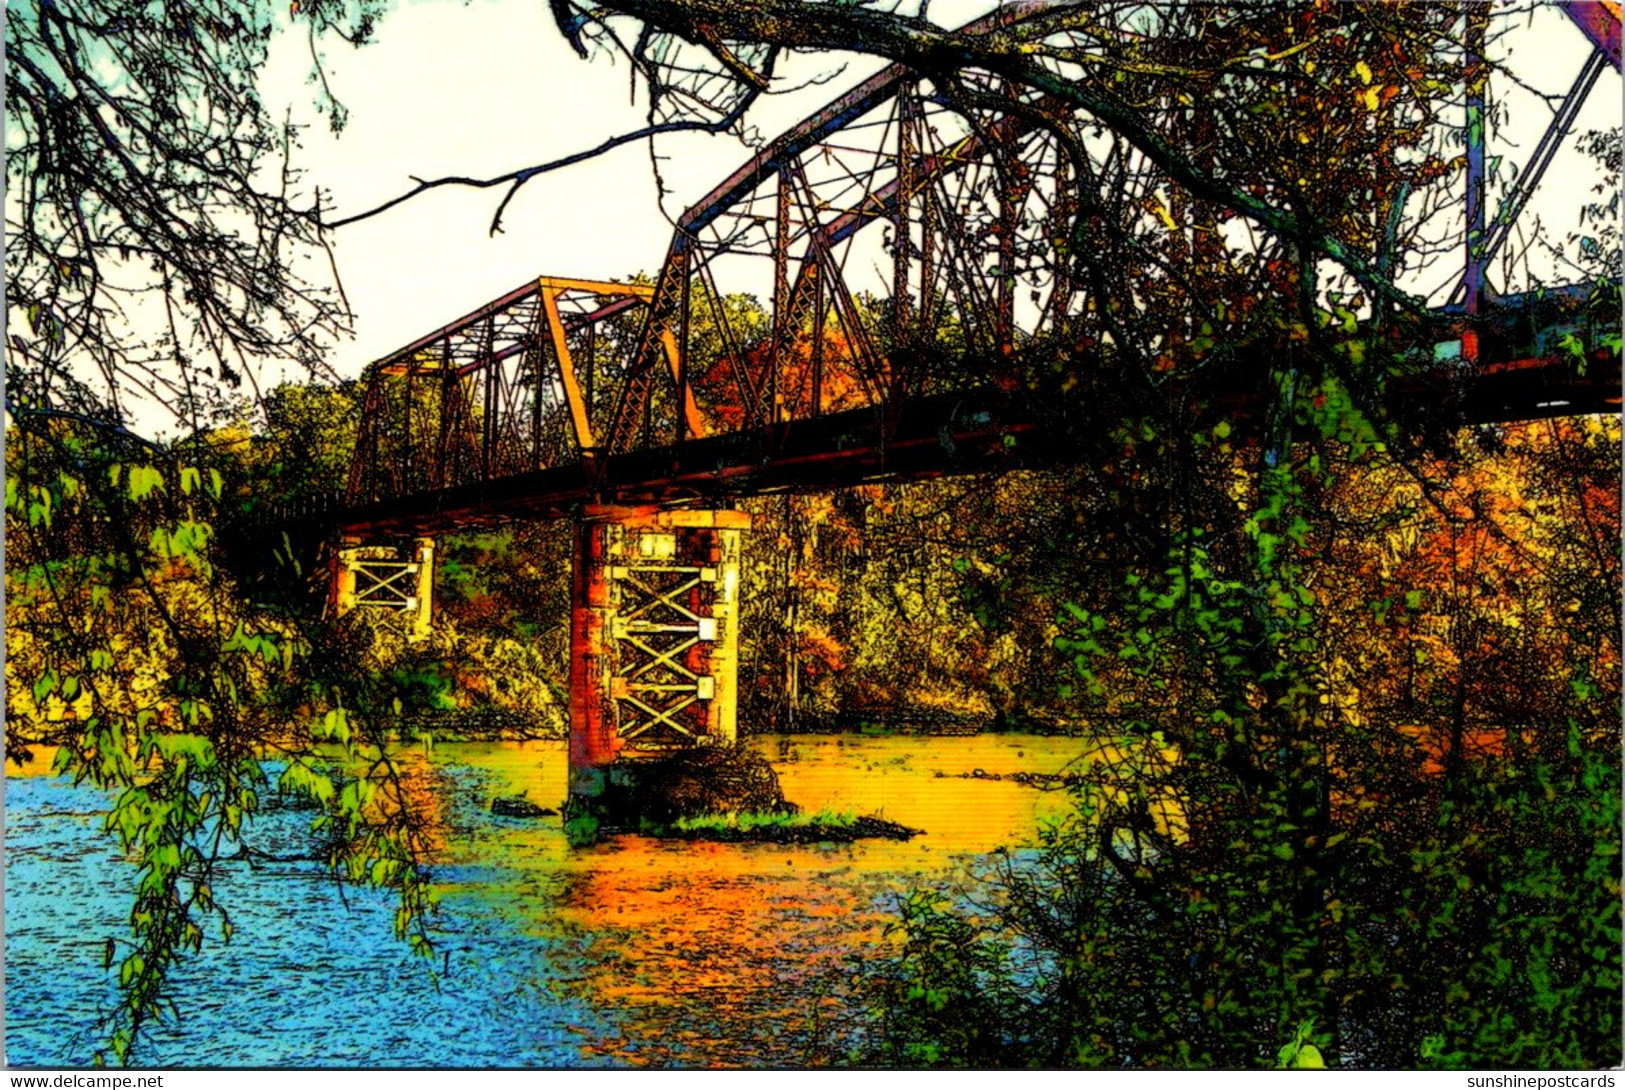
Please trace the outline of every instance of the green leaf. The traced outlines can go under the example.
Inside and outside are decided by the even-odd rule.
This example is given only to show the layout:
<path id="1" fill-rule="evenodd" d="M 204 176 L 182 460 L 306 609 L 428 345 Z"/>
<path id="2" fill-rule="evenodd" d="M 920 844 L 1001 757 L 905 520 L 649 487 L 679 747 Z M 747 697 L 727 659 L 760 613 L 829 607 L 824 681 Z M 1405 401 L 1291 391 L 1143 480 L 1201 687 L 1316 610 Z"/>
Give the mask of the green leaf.
<path id="1" fill-rule="evenodd" d="M 129 468 L 126 488 L 132 501 L 141 501 L 154 491 L 161 491 L 165 488 L 161 471 L 151 466 L 141 465 Z"/>
<path id="2" fill-rule="evenodd" d="M 309 799 L 326 807 L 334 797 L 335 790 L 333 782 L 329 776 L 319 773 L 302 763 L 293 763 L 284 771 L 278 783 L 278 790 L 285 794 L 295 794 Z"/>
<path id="3" fill-rule="evenodd" d="M 316 733 L 317 740 L 332 741 L 342 744 L 347 743 L 351 736 L 346 709 L 338 708 L 329 711 L 324 715 L 319 729 Z"/>

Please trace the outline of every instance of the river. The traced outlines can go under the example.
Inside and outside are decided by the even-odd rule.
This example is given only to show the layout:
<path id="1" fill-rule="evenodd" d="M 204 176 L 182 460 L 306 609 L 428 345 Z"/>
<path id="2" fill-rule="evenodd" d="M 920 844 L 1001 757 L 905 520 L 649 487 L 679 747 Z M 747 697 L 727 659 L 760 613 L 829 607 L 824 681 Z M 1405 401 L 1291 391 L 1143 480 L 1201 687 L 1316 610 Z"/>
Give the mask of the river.
<path id="1" fill-rule="evenodd" d="M 853 964 L 881 952 L 898 896 L 917 886 L 954 887 L 998 848 L 1031 845 L 1040 821 L 1062 813 L 1066 799 L 990 775 L 1059 771 L 1085 747 L 1078 739 L 1017 735 L 953 737 L 840 735 L 751 738 L 750 744 L 775 763 L 787 797 L 807 808 L 876 814 L 926 831 L 912 841 L 813 846 L 707 844 L 622 836 L 581 850 L 567 845 L 558 818 L 509 819 L 488 812 L 492 797 L 519 793 L 548 806 L 563 800 L 566 772 L 563 742 L 444 743 L 405 762 L 432 810 L 439 909 L 434 919 L 435 959 L 414 958 L 392 934 L 390 893 L 339 885 L 319 862 L 225 863 L 214 887 L 237 932 L 228 944 L 212 928 L 201 952 L 185 957 L 174 975 L 177 1016 L 152 1029 L 131 1061 L 144 1066 L 388 1067 L 801 1066 L 840 1046 Z M 42 772 L 8 769 L 5 806 L 6 1050 L 12 1065 L 83 1065 L 105 1040 L 104 1015 L 116 1003 L 115 973 L 102 967 L 105 941 L 125 938 L 133 869 L 101 827 L 108 796 Z M 311 814 L 270 810 L 257 816 L 246 837 L 266 850 L 300 842 Z"/>

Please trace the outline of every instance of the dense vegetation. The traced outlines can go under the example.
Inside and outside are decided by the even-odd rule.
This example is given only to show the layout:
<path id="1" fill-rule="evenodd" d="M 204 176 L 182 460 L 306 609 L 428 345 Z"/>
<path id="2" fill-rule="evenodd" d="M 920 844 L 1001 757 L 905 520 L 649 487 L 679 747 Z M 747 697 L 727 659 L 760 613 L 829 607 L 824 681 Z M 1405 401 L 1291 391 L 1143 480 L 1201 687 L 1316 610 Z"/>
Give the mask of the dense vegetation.
<path id="1" fill-rule="evenodd" d="M 1227 535 L 1210 523 L 1175 529 L 1164 572 L 1128 575 L 1063 602 L 1055 649 L 1072 660 L 1074 699 L 1104 746 L 1128 738 L 1146 743 L 1134 759 L 1087 766 L 1074 818 L 1045 832 L 1041 851 L 1006 862 L 990 915 L 918 894 L 897 928 L 904 952 L 870 980 L 883 1032 L 872 1061 L 985 1065 L 1232 1066 L 1317 1061 L 1375 1067 L 1468 1066 L 1586 1067 L 1618 1063 L 1620 1026 L 1618 423 L 1592 420 L 1528 426 L 1493 435 L 1419 482 L 1385 456 L 1305 451 L 1262 481 L 1281 490 L 1267 498 L 1240 487 L 1246 520 Z"/>
<path id="2" fill-rule="evenodd" d="M 1591 417 L 1476 431 L 1420 462 L 1358 439 L 1305 442 L 1277 467 L 1216 429 L 1202 443 L 1214 498 L 1192 522 L 1118 489 L 1125 465 L 753 501 L 743 673 L 746 731 L 898 724 L 1062 729 L 1090 736 L 1120 759 L 1073 768 L 1078 814 L 1003 868 L 991 917 L 919 893 L 898 923 L 899 956 L 864 982 L 880 1030 L 864 1060 L 903 1063 L 1164 1065 L 1269 1063 L 1291 1041 L 1332 1063 L 1592 1066 L 1615 1058 L 1619 1021 L 1619 424 Z M 441 541 L 436 630 L 426 642 L 358 614 L 336 625 L 322 618 L 324 572 L 288 541 L 266 575 L 234 532 L 260 503 L 331 483 L 289 474 L 344 463 L 343 450 L 308 446 L 345 392 L 283 389 L 264 435 L 224 428 L 163 451 L 91 441 L 58 421 L 9 442 L 8 752 L 22 760 L 36 743 L 60 744 L 60 768 L 124 790 L 109 823 L 142 862 L 135 944 L 123 959 L 133 1033 L 161 989 L 163 958 L 200 941 L 210 913 L 209 856 L 250 840 L 268 752 L 295 761 L 282 784 L 327 808 L 334 865 L 403 891 L 402 934 L 421 926 L 430 879 L 388 754 L 425 730 L 560 734 L 567 672 L 567 525 L 528 525 Z M 1321 417 L 1336 398 L 1307 398 L 1305 418 Z"/>

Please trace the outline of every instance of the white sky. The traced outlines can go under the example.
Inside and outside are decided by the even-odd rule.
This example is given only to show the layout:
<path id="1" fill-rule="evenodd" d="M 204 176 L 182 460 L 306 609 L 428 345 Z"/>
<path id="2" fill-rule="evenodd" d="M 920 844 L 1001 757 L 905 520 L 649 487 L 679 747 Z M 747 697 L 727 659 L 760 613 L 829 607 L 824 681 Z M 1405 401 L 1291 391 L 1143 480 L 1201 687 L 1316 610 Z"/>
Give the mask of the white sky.
<path id="1" fill-rule="evenodd" d="M 643 104 L 630 102 L 627 65 L 579 58 L 558 33 L 542 0 L 411 2 L 382 20 L 376 42 L 358 51 L 341 42 L 326 47 L 331 86 L 351 111 L 348 127 L 335 141 L 322 118 L 305 133 L 307 180 L 330 192 L 336 218 L 362 211 L 410 189 L 410 176 L 491 176 L 579 151 L 644 123 Z M 733 137 L 683 134 L 660 138 L 657 148 L 670 195 L 662 213 L 645 141 L 531 180 L 507 207 L 503 233 L 491 238 L 487 229 L 504 190 L 451 188 L 425 194 L 380 216 L 333 232 L 336 256 L 355 319 L 355 341 L 339 347 L 334 363 L 340 375 L 354 376 L 369 362 L 540 274 L 614 280 L 658 268 L 670 239 L 670 221 L 747 158 L 751 151 Z M 845 58 L 851 64 L 836 82 L 760 102 L 749 118 L 769 139 L 881 66 L 871 59 Z M 303 40 L 279 52 L 267 79 L 310 101 L 302 82 L 310 61 Z M 780 68 L 796 83 L 831 66 L 808 59 L 797 68 Z"/>
<path id="2" fill-rule="evenodd" d="M 302 34 L 279 42 L 265 77 L 268 99 L 285 98 L 312 120 L 300 160 L 310 182 L 327 190 L 339 216 L 354 214 L 409 189 L 409 176 L 493 175 L 577 151 L 642 123 L 641 106 L 630 103 L 626 65 L 578 58 L 558 33 L 542 0 L 409 0 L 380 21 L 376 42 L 356 51 L 340 40 L 323 44 L 331 87 L 350 110 L 350 125 L 336 141 L 309 108 L 309 53 Z M 613 279 L 657 268 L 671 233 L 657 200 L 644 142 L 530 181 L 507 208 L 504 234 L 489 238 L 486 229 L 503 191 L 450 188 L 426 194 L 371 220 L 335 231 L 336 257 L 355 318 L 355 339 L 336 347 L 332 364 L 341 376 L 356 376 L 367 363 L 540 274 Z M 1562 95 L 1591 46 L 1558 11 L 1549 8 L 1508 41 L 1519 77 L 1545 93 Z M 691 135 L 660 139 L 668 186 L 666 212 L 675 216 L 740 163 L 749 152 L 732 138 Z M 1571 135 L 1530 210 L 1565 234 L 1598 178 L 1572 149 Z M 759 105 L 749 118 L 770 138 L 878 67 L 874 61 L 846 58 L 851 65 L 834 83 Z M 1498 134 L 1511 161 L 1521 163 L 1545 126 L 1550 111 L 1510 83 L 1495 88 L 1520 126 Z M 1615 127 L 1621 123 L 1620 79 L 1609 68 L 1592 95 L 1574 131 Z M 935 2 L 931 16 L 945 24 L 968 20 L 987 4 Z M 788 73 L 795 81 L 833 65 L 808 60 Z"/>

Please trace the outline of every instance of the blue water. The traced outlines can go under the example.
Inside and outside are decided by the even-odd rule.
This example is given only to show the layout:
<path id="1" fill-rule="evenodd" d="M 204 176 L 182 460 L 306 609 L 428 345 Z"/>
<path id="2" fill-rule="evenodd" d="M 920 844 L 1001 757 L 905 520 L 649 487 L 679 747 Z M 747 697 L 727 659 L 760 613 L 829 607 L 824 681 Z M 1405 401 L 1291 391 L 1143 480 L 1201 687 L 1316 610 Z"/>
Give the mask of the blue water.
<path id="1" fill-rule="evenodd" d="M 583 943 L 567 935 L 531 935 L 492 901 L 471 891 L 521 878 L 501 867 L 453 867 L 440 870 L 442 904 L 434 922 L 435 960 L 413 956 L 392 934 L 393 894 L 337 883 L 321 862 L 222 863 L 213 888 L 237 932 L 229 944 L 212 928 L 200 953 L 182 958 L 171 979 L 180 1014 L 151 1029 L 131 1063 L 184 1066 L 590 1066 L 609 1062 L 581 1052 L 583 1037 L 611 1035 L 610 1019 L 579 1002 L 560 998 L 549 985 L 580 972 Z M 132 869 L 101 829 L 106 796 L 57 777 L 10 779 L 6 797 L 6 1060 L 13 1065 L 83 1065 L 106 1044 L 106 1017 L 117 1003 L 116 967 L 103 970 L 104 941 L 127 938 Z M 270 854 L 294 854 L 310 814 L 272 811 L 256 817 L 253 843 Z"/>
<path id="2" fill-rule="evenodd" d="M 338 883 L 320 861 L 221 862 L 212 885 L 236 932 L 228 943 L 211 923 L 201 951 L 181 957 L 168 987 L 178 1013 L 145 1030 L 129 1062 L 138 1066 L 399 1067 L 796 1066 L 845 1051 L 838 1030 L 851 1008 L 852 966 L 881 952 L 899 893 L 960 880 L 967 866 L 1036 829 L 1036 810 L 1057 798 L 1003 781 L 960 778 L 972 769 L 1053 771 L 1069 758 L 1066 740 L 985 736 L 964 739 L 852 738 L 760 739 L 757 744 L 778 761 L 786 795 L 808 807 L 876 813 L 928 832 L 916 841 L 804 846 L 691 844 L 626 837 L 579 851 L 568 846 L 557 817 L 528 822 L 491 815 L 490 798 L 525 791 L 533 801 L 555 806 L 565 793 L 565 752 L 559 743 L 472 743 L 443 746 L 412 763 L 411 784 L 429 810 L 435 846 L 431 869 L 440 904 L 432 919 L 433 959 L 416 958 L 393 934 L 394 893 Z M 6 1061 L 19 1066 L 83 1066 L 106 1046 L 136 873 L 102 825 L 112 796 L 51 775 L 8 776 L 5 803 Z M 311 813 L 271 807 L 254 816 L 245 833 L 258 851 L 284 856 L 312 853 Z M 107 939 L 121 943 L 113 968 L 103 968 Z"/>

